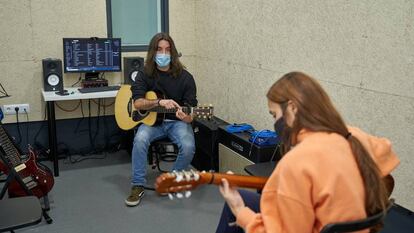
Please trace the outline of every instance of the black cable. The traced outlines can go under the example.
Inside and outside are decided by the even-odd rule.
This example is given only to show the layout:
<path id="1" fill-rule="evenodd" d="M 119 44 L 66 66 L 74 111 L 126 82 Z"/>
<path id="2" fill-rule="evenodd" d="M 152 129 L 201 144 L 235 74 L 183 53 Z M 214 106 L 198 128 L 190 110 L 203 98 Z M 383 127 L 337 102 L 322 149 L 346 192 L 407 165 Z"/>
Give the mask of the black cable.
<path id="1" fill-rule="evenodd" d="M 49 154 L 48 150 L 49 149 L 45 147 L 47 146 L 42 145 L 38 140 L 38 135 L 39 137 L 40 133 L 46 124 L 47 114 L 47 108 L 45 103 L 45 108 L 43 121 L 40 124 L 40 126 L 33 139 L 33 141 L 34 145 L 39 152 L 38 151 L 38 156 L 45 155 L 47 155 L 43 157 L 47 158 Z"/>
<path id="2" fill-rule="evenodd" d="M 73 84 L 70 86 L 73 87 L 81 81 L 81 76 L 79 76 L 78 81 L 77 81 Z"/>
<path id="3" fill-rule="evenodd" d="M 26 143 L 29 144 L 29 118 L 28 113 L 26 109 L 24 109 L 24 111 L 26 115 Z"/>
<path id="4" fill-rule="evenodd" d="M 19 109 L 18 108 L 14 109 L 16 110 L 16 120 L 19 138 L 19 141 L 16 141 L 16 145 L 17 143 L 20 147 L 20 145 L 22 141 L 21 128 L 20 130 L 19 116 L 18 118 L 19 114 L 18 113 Z"/>
<path id="5" fill-rule="evenodd" d="M 35 135 L 34 138 L 34 142 L 36 145 L 37 141 L 37 138 L 39 135 L 43 127 L 47 117 L 46 115 L 47 115 L 46 105 L 45 104 L 44 118 L 42 122 L 40 127 L 39 128 L 39 129 Z"/>

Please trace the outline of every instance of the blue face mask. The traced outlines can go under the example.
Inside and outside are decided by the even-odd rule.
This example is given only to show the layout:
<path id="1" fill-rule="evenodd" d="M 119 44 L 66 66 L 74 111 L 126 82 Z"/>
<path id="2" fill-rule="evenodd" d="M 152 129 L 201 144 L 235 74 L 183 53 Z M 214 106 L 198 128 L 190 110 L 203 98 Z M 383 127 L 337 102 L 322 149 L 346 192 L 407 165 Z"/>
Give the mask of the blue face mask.
<path id="1" fill-rule="evenodd" d="M 166 67 L 170 64 L 171 60 L 171 56 L 168 54 L 156 54 L 155 58 L 154 59 L 158 66 L 162 68 L 165 67 Z"/>

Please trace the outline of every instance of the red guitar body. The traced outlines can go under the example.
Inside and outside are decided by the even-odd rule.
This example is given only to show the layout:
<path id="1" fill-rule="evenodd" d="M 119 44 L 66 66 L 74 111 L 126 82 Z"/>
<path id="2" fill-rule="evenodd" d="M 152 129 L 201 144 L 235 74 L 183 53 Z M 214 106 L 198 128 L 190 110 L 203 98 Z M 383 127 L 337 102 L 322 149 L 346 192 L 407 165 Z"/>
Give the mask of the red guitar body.
<path id="1" fill-rule="evenodd" d="M 29 156 L 28 160 L 24 162 L 26 167 L 18 172 L 17 173 L 32 193 L 39 198 L 45 196 L 52 188 L 54 184 L 54 179 L 52 174 L 50 170 L 46 167 L 36 162 L 36 156 L 33 151 L 29 148 Z M 28 195 L 15 178 L 10 183 L 8 188 L 8 192 L 10 197 L 24 196 Z M 10 172 L 7 166 L 0 161 L 0 170 L 6 174 Z"/>

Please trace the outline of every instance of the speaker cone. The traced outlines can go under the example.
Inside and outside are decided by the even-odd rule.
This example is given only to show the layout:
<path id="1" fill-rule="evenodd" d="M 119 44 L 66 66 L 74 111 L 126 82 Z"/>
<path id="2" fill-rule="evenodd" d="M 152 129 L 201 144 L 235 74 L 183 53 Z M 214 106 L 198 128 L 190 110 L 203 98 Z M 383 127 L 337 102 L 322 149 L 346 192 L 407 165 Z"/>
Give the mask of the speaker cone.
<path id="1" fill-rule="evenodd" d="M 55 86 L 59 84 L 59 78 L 56 74 L 52 74 L 48 76 L 47 79 L 48 84 L 52 86 Z"/>
<path id="2" fill-rule="evenodd" d="M 134 83 L 137 76 L 139 71 L 135 70 L 136 71 L 131 72 L 130 78 Z"/>

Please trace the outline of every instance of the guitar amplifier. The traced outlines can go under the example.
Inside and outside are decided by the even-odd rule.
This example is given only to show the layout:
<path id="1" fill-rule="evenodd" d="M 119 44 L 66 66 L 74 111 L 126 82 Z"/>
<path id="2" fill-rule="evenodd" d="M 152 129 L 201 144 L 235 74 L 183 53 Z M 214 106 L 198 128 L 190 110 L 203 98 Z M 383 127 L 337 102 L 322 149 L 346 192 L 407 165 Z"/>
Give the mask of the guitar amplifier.
<path id="1" fill-rule="evenodd" d="M 220 172 L 226 172 L 226 170 L 239 171 L 244 174 L 244 167 L 251 164 L 270 161 L 271 159 L 276 160 L 280 160 L 280 153 L 277 145 L 267 146 L 260 146 L 253 143 L 249 141 L 250 134 L 246 132 L 236 133 L 230 133 L 226 131 L 225 126 L 219 126 L 219 137 L 218 142 L 221 147 L 219 154 L 220 165 L 219 168 Z"/>
<path id="2" fill-rule="evenodd" d="M 218 151 L 218 129 L 221 125 L 225 126 L 229 124 L 221 119 L 217 117 L 213 117 L 211 120 L 197 119 L 193 121 L 194 134 L 195 136 L 196 152 L 192 161 L 192 164 L 196 169 L 208 171 L 212 170 L 217 171 L 219 170 Z"/>

